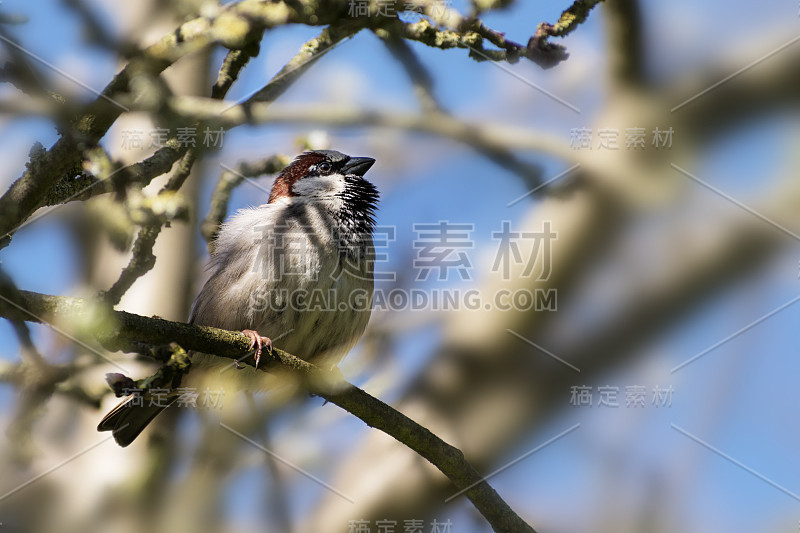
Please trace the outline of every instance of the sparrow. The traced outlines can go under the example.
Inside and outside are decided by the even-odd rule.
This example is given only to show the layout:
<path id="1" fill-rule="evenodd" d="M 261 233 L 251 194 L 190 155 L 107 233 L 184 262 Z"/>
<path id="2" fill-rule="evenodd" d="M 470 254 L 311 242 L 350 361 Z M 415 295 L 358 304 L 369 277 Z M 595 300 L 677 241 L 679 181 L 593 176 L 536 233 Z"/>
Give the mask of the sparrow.
<path id="1" fill-rule="evenodd" d="M 264 350 L 271 350 L 273 337 L 285 351 L 327 369 L 333 369 L 354 346 L 367 326 L 372 309 L 375 213 L 379 196 L 377 188 L 363 177 L 376 160 L 366 157 L 352 157 L 330 149 L 303 152 L 277 175 L 266 204 L 240 210 L 222 225 L 213 243 L 209 266 L 210 275 L 193 303 L 189 323 L 239 331 L 250 338 L 255 367 L 260 366 Z M 98 425 L 98 431 L 111 431 L 116 442 L 123 447 L 129 445 L 158 414 L 178 398 L 172 391 L 165 402 L 153 402 L 145 395 L 132 395 L 107 414 Z M 187 378 L 199 373 L 210 379 L 231 362 L 223 358 L 195 352 L 191 355 L 192 369 Z M 248 367 L 241 367 L 237 360 L 236 387 L 250 392 L 273 387 L 264 379 L 267 374 Z"/>

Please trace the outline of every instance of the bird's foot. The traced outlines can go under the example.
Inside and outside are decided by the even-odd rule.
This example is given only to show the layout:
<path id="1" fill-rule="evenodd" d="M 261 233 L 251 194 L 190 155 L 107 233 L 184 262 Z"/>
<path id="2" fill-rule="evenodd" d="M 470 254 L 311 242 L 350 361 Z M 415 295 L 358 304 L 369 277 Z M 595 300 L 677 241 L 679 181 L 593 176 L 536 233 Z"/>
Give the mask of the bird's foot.
<path id="1" fill-rule="evenodd" d="M 242 331 L 243 334 L 249 337 L 251 341 L 250 350 L 255 349 L 254 358 L 255 364 L 255 368 L 258 368 L 260 363 L 263 348 L 266 347 L 267 351 L 271 353 L 272 349 L 272 342 L 270 338 L 261 336 L 257 331 L 247 329 Z"/>

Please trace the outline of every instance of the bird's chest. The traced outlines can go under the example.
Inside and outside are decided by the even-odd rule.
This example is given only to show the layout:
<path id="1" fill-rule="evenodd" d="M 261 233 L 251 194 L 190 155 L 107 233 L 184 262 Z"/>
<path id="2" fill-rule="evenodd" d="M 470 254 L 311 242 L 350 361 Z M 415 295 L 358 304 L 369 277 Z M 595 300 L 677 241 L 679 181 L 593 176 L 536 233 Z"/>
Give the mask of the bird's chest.
<path id="1" fill-rule="evenodd" d="M 371 311 L 373 287 L 371 239 L 347 240 L 333 232 L 310 231 L 306 228 L 294 228 L 293 232 L 274 232 L 271 243 L 254 258 L 251 273 L 259 277 L 252 317 L 253 328 L 271 337 L 276 345 L 305 359 L 314 360 L 323 355 L 335 362 L 350 350 L 367 325 Z"/>

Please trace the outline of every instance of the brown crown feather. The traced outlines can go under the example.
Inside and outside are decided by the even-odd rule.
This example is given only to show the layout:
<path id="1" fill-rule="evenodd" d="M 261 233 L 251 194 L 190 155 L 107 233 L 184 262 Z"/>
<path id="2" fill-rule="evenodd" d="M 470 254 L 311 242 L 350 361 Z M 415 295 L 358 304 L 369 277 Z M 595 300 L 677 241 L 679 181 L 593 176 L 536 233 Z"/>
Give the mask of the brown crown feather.
<path id="1" fill-rule="evenodd" d="M 297 157 L 294 161 L 284 168 L 276 178 L 269 197 L 268 203 L 273 203 L 279 199 L 296 196 L 292 190 L 293 184 L 306 175 L 310 167 L 324 160 L 325 156 L 322 154 L 314 152 L 305 152 Z"/>

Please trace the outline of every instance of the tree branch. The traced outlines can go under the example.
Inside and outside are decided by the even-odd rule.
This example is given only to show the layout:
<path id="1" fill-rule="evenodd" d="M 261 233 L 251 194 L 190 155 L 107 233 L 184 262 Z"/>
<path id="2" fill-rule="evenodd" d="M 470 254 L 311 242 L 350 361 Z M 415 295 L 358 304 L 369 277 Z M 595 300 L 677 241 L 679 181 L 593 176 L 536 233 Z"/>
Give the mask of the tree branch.
<path id="1" fill-rule="evenodd" d="M 415 94 L 420 104 L 422 112 L 426 113 L 452 116 L 444 110 L 435 95 L 433 85 L 433 78 L 414 52 L 408 42 L 384 31 L 379 30 L 375 32 L 383 41 L 387 48 L 403 67 L 413 86 Z M 486 147 L 482 143 L 472 147 L 477 151 L 498 165 L 515 173 L 521 177 L 531 189 L 541 184 L 541 168 L 537 165 L 527 163 L 516 156 L 511 150 L 497 147 Z"/>
<path id="2" fill-rule="evenodd" d="M 293 22 L 323 24 L 336 22 L 339 13 L 334 9 L 322 10 L 312 15 L 293 11 L 284 4 L 258 0 L 245 0 L 220 9 L 216 17 L 201 17 L 188 21 L 134 58 L 103 90 L 97 99 L 78 112 L 73 124 L 47 152 L 32 157 L 27 169 L 0 199 L 0 249 L 8 244 L 13 233 L 43 202 L 52 188 L 61 180 L 69 181 L 81 173 L 81 145 L 94 146 L 106 133 L 110 127 L 128 107 L 120 102 L 130 89 L 129 82 L 133 77 L 145 75 L 156 76 L 177 60 L 189 53 L 198 51 L 218 42 L 230 48 L 239 48 L 250 44 L 252 35 L 267 28 Z M 182 157 L 182 152 L 174 158 Z"/>
<path id="3" fill-rule="evenodd" d="M 369 110 L 345 106 L 310 105 L 270 107 L 263 104 L 255 104 L 246 110 L 241 106 L 231 107 L 230 103 L 199 97 L 184 97 L 170 101 L 172 110 L 188 118 L 200 118 L 229 127 L 245 123 L 255 124 L 272 123 L 293 123 L 324 124 L 332 126 L 362 126 L 385 127 L 433 134 L 453 139 L 473 147 L 494 150 L 518 149 L 545 152 L 568 161 L 574 161 L 577 153 L 563 140 L 524 128 L 498 124 L 469 122 L 448 115 L 438 114 L 419 114 L 402 111 Z"/>
<path id="4" fill-rule="evenodd" d="M 309 363 L 275 347 L 266 357 L 272 363 L 296 372 L 302 379 L 309 392 L 319 396 L 358 417 L 368 425 L 382 431 L 404 444 L 436 466 L 460 490 L 464 490 L 466 495 L 497 532 L 519 533 L 536 532 L 518 516 L 487 482 L 466 460 L 461 451 L 445 442 L 427 429 L 366 392 L 340 379 L 336 372 L 324 371 Z M 182 348 L 238 360 L 253 367 L 252 359 L 241 359 L 251 349 L 248 337 L 236 332 L 142 316 L 121 311 L 107 310 L 97 322 L 97 326 L 83 329 L 92 333 L 100 343 L 110 350 L 131 350 L 143 343 L 153 345 L 176 343 Z M 0 309 L 0 316 L 14 320 L 39 321 L 38 317 L 47 317 L 65 328 L 71 328 L 70 323 L 98 316 L 93 305 L 83 299 L 47 295 L 25 291 L 9 292 L 2 287 L 3 296 L 20 307 L 4 306 Z M 266 365 L 260 370 L 267 371 Z"/>
<path id="5" fill-rule="evenodd" d="M 462 26 L 457 30 L 439 30 L 426 20 L 407 25 L 395 18 L 378 20 L 374 17 L 344 17 L 343 6 L 309 1 L 297 6 L 260 0 L 246 0 L 225 7 L 213 17 L 200 17 L 187 22 L 138 55 L 109 83 L 96 100 L 77 113 L 72 125 L 65 128 L 61 138 L 46 152 L 33 154 L 27 170 L 0 199 L 0 249 L 8 244 L 14 231 L 39 207 L 109 191 L 107 187 L 95 187 L 82 176 L 80 146 L 92 147 L 104 136 L 108 129 L 139 94 L 127 95 L 131 77 L 156 76 L 184 55 L 220 43 L 232 49 L 223 66 L 220 78 L 214 88 L 213 96 L 218 97 L 226 92 L 251 53 L 258 50 L 253 40 L 267 28 L 289 23 L 320 25 L 331 24 L 316 38 L 308 42 L 297 56 L 291 61 L 263 88 L 248 99 L 241 107 L 247 115 L 251 106 L 258 102 L 271 102 L 317 59 L 345 38 L 368 26 L 384 27 L 393 34 L 441 48 L 460 47 L 470 49 L 475 58 L 513 61 L 522 55 L 543 65 L 561 61 L 546 47 L 547 56 L 539 57 L 543 50 L 541 45 L 528 49 L 505 39 L 502 34 L 486 27 L 476 18 L 464 18 L 451 10 L 447 12 Z M 127 177 L 136 182 L 147 182 L 167 169 L 187 151 L 170 146 L 161 149 L 152 157 L 148 168 L 124 169 L 115 179 L 115 184 Z M 532 173 L 531 168 L 504 155 L 503 147 L 495 146 L 486 153 L 520 172 Z M 560 31 L 564 34 L 583 19 L 576 15 Z M 483 50 L 484 38 L 503 50 Z M 142 176 L 128 170 L 148 170 Z M 486 150 L 485 143 L 477 143 L 477 147 Z"/>
<path id="6" fill-rule="evenodd" d="M 644 81 L 644 42 L 642 38 L 642 23 L 640 9 L 638 0 L 608 0 L 604 7 L 604 16 L 606 28 L 606 40 L 608 44 L 608 65 L 610 82 L 618 87 L 631 86 L 636 87 L 642 85 Z"/>

